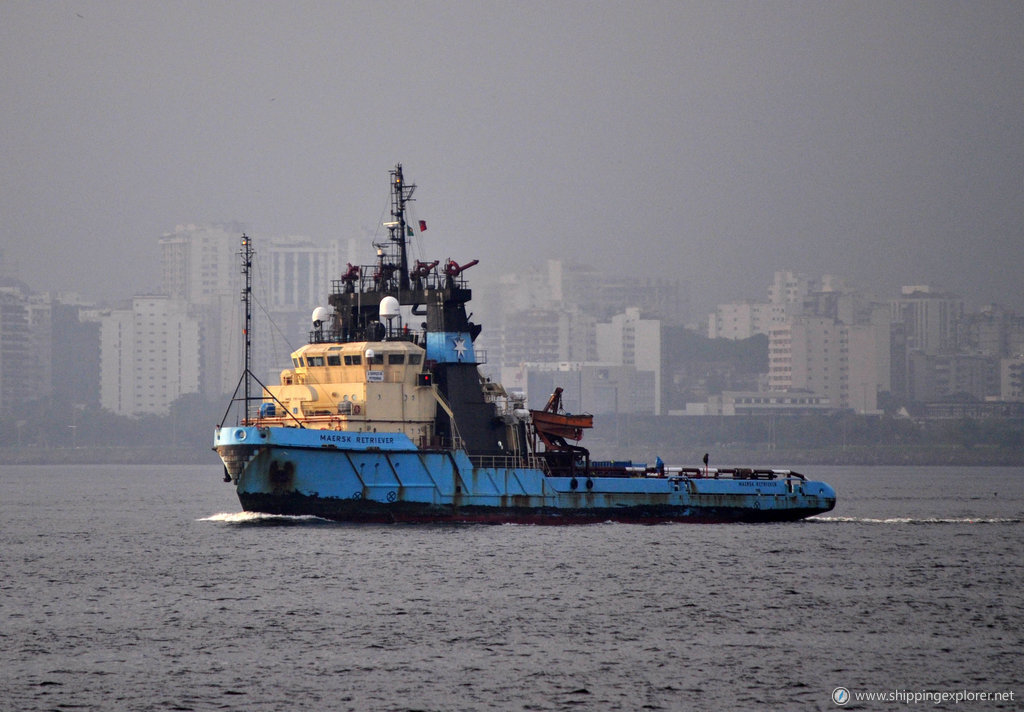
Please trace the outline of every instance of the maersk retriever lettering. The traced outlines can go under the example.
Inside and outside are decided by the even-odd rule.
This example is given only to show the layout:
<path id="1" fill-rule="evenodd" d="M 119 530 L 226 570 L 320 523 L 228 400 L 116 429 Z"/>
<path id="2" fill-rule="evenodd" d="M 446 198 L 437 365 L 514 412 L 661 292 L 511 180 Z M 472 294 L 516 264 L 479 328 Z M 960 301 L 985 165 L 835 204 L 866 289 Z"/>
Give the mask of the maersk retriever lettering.
<path id="1" fill-rule="evenodd" d="M 325 433 L 320 434 L 320 441 L 325 442 L 348 444 L 360 444 L 383 445 L 395 444 L 396 438 L 392 435 L 376 435 Z"/>

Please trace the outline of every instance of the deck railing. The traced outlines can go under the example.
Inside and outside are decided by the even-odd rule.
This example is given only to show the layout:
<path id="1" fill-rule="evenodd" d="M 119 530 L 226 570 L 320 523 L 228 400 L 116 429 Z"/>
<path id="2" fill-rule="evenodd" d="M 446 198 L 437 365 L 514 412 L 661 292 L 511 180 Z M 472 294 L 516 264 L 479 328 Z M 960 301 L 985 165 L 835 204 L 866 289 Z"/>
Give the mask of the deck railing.
<path id="1" fill-rule="evenodd" d="M 538 469 L 547 472 L 547 464 L 544 459 L 533 455 L 469 455 L 470 459 L 474 466 L 480 468 L 507 469 L 525 468 Z"/>

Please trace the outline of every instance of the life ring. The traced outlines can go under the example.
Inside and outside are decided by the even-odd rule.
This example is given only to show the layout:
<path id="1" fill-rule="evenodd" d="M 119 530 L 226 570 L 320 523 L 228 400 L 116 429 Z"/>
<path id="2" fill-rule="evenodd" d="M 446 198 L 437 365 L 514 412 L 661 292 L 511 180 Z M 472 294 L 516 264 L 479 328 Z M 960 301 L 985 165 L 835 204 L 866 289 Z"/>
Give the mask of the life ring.
<path id="1" fill-rule="evenodd" d="M 354 405 L 353 408 L 353 412 L 355 415 L 359 415 L 361 411 L 361 407 L 358 405 Z"/>

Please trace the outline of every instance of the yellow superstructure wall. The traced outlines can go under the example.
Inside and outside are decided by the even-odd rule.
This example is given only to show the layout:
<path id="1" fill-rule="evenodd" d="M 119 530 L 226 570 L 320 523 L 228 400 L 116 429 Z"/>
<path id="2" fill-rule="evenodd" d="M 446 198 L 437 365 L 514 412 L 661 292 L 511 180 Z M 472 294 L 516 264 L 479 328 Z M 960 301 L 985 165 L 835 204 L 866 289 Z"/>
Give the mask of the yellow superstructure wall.
<path id="1" fill-rule="evenodd" d="M 425 350 L 409 341 L 361 342 L 345 344 L 309 344 L 292 353 L 293 367 L 281 372 L 281 385 L 266 388 L 288 412 L 309 427 L 330 427 L 346 430 L 407 430 L 411 437 L 429 436 L 437 407 L 430 387 L 418 383 L 417 377 L 424 369 Z M 311 417 L 317 422 L 304 422 Z"/>

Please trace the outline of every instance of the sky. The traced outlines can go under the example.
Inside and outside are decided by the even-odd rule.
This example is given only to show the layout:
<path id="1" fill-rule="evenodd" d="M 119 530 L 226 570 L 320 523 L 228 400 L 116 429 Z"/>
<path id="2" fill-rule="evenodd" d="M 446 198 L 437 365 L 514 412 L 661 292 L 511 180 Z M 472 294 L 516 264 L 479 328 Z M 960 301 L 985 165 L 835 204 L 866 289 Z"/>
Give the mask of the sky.
<path id="1" fill-rule="evenodd" d="M 5 267 L 37 290 L 67 290 L 103 300 L 159 291 L 159 237 L 182 224 L 239 223 L 254 235 L 306 235 L 318 241 L 355 238 L 368 245 L 388 201 L 388 170 L 401 161 L 407 179 L 418 184 L 414 217 L 428 221 L 421 251 L 435 259 L 480 260 L 474 279 L 543 267 L 546 258 L 583 263 L 639 279 L 673 277 L 686 280 L 695 312 L 735 298 L 764 298 L 775 269 L 841 275 L 884 299 L 905 284 L 924 284 L 961 294 L 972 307 L 995 301 L 1024 313 L 1024 2 L 871 1 L 811 2 L 562 1 L 274 2 L 267 1 L 83 2 L 0 0 L 0 245 Z"/>

